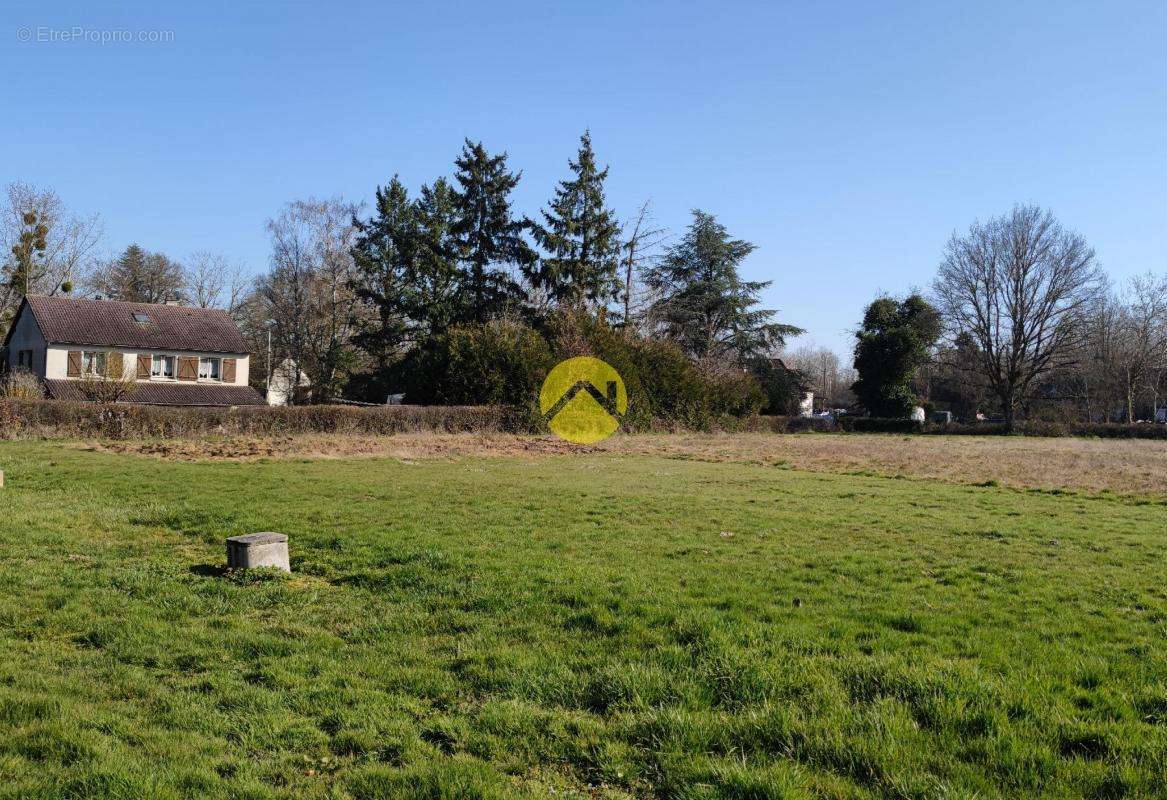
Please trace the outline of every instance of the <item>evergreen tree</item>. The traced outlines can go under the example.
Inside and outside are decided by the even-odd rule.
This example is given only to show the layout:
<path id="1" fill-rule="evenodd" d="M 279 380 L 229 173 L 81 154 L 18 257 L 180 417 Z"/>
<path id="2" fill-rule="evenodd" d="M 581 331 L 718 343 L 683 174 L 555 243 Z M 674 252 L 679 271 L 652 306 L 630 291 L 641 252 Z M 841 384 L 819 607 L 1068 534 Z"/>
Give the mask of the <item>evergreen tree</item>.
<path id="1" fill-rule="evenodd" d="M 136 244 L 131 244 L 116 259 L 101 266 L 90 275 L 88 281 L 91 290 L 109 299 L 145 303 L 161 303 L 169 300 L 182 298 L 186 280 L 182 266 L 162 253 L 150 253 Z"/>
<path id="2" fill-rule="evenodd" d="M 354 219 L 357 235 L 352 251 L 355 273 L 352 288 L 363 308 L 371 312 L 358 316 L 354 343 L 374 359 L 381 373 L 395 357 L 407 335 L 407 320 L 402 309 L 401 298 L 412 263 L 415 244 L 415 209 L 409 200 L 407 190 L 395 175 L 388 185 L 376 188 L 374 217 L 366 221 Z"/>
<path id="3" fill-rule="evenodd" d="M 730 360 L 740 366 L 782 344 L 786 337 L 801 334 L 802 329 L 772 321 L 776 311 L 757 308 L 759 293 L 771 283 L 743 281 L 738 271 L 739 265 L 756 248 L 752 243 L 732 238 L 714 216 L 694 209 L 693 220 L 681 241 L 667 250 L 663 259 L 644 271 L 645 284 L 659 297 L 649 308 L 649 319 L 696 360 Z"/>
<path id="4" fill-rule="evenodd" d="M 418 200 L 414 201 L 414 244 L 401 300 L 403 315 L 416 324 L 415 335 L 439 335 L 456 323 L 474 316 L 483 307 L 473 305 L 477 297 L 496 297 L 488 293 L 474 294 L 475 283 L 466 286 L 466 276 L 459 268 L 459 254 L 462 250 L 457 231 L 461 221 L 459 194 L 445 178 L 439 178 L 430 186 L 423 186 Z M 488 279 L 485 285 L 494 286 L 495 282 Z"/>
<path id="5" fill-rule="evenodd" d="M 365 307 L 373 312 L 359 318 L 354 343 L 373 357 L 381 371 L 400 353 L 404 344 L 440 334 L 451 325 L 468 317 L 466 294 L 457 260 L 459 249 L 454 230 L 458 220 L 458 200 L 456 191 L 443 177 L 422 188 L 418 199 L 411 201 L 402 182 L 395 176 L 387 187 L 376 189 L 376 215 L 368 221 L 354 220 L 358 233 L 352 252 L 356 275 L 352 288 Z"/>
<path id="6" fill-rule="evenodd" d="M 464 287 L 469 321 L 482 322 L 497 316 L 518 305 L 522 290 L 500 265 L 526 268 L 535 261 L 535 254 L 522 235 L 524 223 L 512 217 L 509 196 L 521 178 L 521 174 L 507 171 L 507 153 L 491 156 L 480 142 L 474 143 L 467 139 L 456 162 L 455 179 L 459 188 L 453 195 L 456 211 L 453 233 L 458 249 L 458 256 L 466 268 Z"/>
<path id="7" fill-rule="evenodd" d="M 907 417 L 918 399 L 911 385 L 917 371 L 926 361 L 940 334 L 940 314 L 917 293 L 901 301 L 888 297 L 881 297 L 867 307 L 861 329 L 857 332 L 854 365 L 860 377 L 852 388 L 861 404 L 872 416 L 898 418 Z"/>
<path id="8" fill-rule="evenodd" d="M 568 162 L 575 178 L 561 181 L 547 210 L 542 211 L 542 223 L 530 223 L 534 238 L 547 255 L 528 267 L 526 275 L 533 288 L 545 294 L 550 301 L 567 305 L 578 305 L 587 302 L 602 306 L 616 297 L 619 290 L 618 272 L 620 251 L 620 227 L 612 210 L 607 209 L 603 185 L 609 169 L 598 170 L 589 132 L 584 132 L 576 161 Z"/>

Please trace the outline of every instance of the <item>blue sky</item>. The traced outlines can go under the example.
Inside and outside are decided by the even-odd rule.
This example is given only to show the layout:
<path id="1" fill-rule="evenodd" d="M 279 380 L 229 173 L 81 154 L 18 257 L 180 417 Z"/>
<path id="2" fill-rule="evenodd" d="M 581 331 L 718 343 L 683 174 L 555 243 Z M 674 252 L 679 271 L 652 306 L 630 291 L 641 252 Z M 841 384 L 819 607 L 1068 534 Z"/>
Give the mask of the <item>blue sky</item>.
<path id="1" fill-rule="evenodd" d="M 1167 4 L 989 3 L 285 3 L 161 4 L 9 3 L 1 17 L 0 178 L 53 187 L 77 212 L 102 214 L 111 252 L 133 241 L 180 258 L 198 248 L 222 251 L 260 272 L 268 260 L 264 223 L 288 200 L 310 196 L 367 199 L 396 172 L 412 187 L 447 173 L 465 135 L 507 151 L 524 176 L 515 198 L 518 210 L 533 214 L 551 194 L 584 128 L 590 128 L 599 159 L 610 164 L 609 199 L 623 217 L 651 198 L 660 222 L 680 232 L 694 206 L 714 213 L 735 234 L 759 245 L 743 269 L 749 278 L 774 281 L 764 300 L 815 341 L 845 352 L 864 305 L 878 293 L 928 285 L 948 235 L 1019 201 L 1043 204 L 1092 241 L 1105 268 L 1116 278 L 1167 266 Z M 56 30 L 173 31 L 169 43 L 45 41 Z"/>

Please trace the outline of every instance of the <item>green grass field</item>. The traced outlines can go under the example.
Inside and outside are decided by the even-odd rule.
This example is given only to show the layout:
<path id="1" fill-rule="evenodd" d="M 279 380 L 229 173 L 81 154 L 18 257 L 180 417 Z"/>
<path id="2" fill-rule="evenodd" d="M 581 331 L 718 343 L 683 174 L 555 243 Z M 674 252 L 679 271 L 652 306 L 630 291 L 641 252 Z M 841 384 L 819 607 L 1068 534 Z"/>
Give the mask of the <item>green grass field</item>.
<path id="1" fill-rule="evenodd" d="M 1056 493 L 800 471 L 780 467 L 603 454 L 520 459 L 271 461 L 258 463 L 187 463 L 87 451 L 60 444 L 2 443 L 0 458 L 8 483 L 0 492 L 0 798 L 493 798 L 524 797 L 781 798 L 1158 797 L 1167 795 L 1167 508 L 1162 499 Z M 223 574 L 225 536 L 264 529 L 290 534 L 294 576 Z"/>

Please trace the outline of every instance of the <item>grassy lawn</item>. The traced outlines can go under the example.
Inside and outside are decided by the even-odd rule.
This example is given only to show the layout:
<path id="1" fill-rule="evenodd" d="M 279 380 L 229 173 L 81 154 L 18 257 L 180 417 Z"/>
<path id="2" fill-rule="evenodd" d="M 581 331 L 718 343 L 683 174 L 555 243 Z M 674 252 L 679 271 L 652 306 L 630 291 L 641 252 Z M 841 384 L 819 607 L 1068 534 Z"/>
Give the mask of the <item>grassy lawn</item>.
<path id="1" fill-rule="evenodd" d="M 1159 797 L 1167 770 L 1167 509 L 1161 498 L 1034 491 L 607 452 L 526 458 L 274 460 L 251 463 L 189 463 L 37 443 L 0 443 L 7 486 L 0 490 L 0 798 L 436 798 L 583 797 L 741 798 Z M 262 529 L 290 534 L 294 576 L 225 576 L 223 538 Z"/>

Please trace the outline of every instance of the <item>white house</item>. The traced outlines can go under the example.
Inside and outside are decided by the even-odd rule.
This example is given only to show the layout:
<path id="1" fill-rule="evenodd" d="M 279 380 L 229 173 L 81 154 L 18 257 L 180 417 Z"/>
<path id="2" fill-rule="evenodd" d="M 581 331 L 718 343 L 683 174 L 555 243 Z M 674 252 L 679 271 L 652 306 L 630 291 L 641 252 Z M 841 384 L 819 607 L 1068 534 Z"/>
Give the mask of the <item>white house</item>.
<path id="1" fill-rule="evenodd" d="M 267 394 L 267 404 L 275 406 L 287 405 L 291 402 L 299 402 L 310 393 L 311 382 L 307 375 L 301 371 L 297 383 L 296 376 L 296 363 L 289 357 L 274 367 L 268 383 Z"/>
<path id="2" fill-rule="evenodd" d="M 231 317 L 222 310 L 101 300 L 30 296 L 23 301 L 4 341 L 2 356 L 7 369 L 25 369 L 43 380 L 48 398 L 83 401 L 82 376 L 110 377 L 121 376 L 135 380 L 123 402 L 156 405 L 211 406 L 264 405 L 263 396 L 249 386 L 249 357 L 246 342 Z"/>

